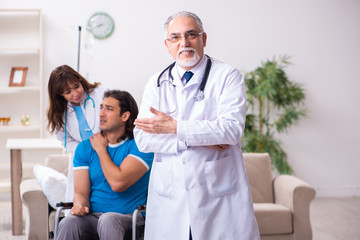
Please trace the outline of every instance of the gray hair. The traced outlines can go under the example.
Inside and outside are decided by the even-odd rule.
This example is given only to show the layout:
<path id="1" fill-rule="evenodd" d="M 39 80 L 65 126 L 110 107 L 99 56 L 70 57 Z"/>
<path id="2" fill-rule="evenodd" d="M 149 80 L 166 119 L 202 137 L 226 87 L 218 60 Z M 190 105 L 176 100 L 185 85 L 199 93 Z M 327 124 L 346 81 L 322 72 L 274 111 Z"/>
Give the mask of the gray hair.
<path id="1" fill-rule="evenodd" d="M 168 28 L 169 23 L 174 19 L 180 17 L 189 17 L 193 18 L 196 22 L 198 26 L 199 27 L 201 32 L 205 31 L 204 30 L 202 22 L 199 17 L 195 14 L 191 12 L 184 11 L 180 11 L 170 16 L 166 21 L 164 25 L 164 29 L 165 35 L 166 36 Z"/>

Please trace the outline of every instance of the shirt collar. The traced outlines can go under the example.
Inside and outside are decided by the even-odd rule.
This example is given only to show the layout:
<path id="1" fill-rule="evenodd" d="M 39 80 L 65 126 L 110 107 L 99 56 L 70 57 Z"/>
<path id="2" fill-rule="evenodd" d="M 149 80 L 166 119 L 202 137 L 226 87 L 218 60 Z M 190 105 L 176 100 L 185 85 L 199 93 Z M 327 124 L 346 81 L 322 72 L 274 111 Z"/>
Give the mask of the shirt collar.
<path id="1" fill-rule="evenodd" d="M 108 147 L 113 148 L 115 148 L 121 145 L 126 142 L 126 141 L 128 138 L 125 139 L 115 144 L 112 144 L 108 143 Z"/>

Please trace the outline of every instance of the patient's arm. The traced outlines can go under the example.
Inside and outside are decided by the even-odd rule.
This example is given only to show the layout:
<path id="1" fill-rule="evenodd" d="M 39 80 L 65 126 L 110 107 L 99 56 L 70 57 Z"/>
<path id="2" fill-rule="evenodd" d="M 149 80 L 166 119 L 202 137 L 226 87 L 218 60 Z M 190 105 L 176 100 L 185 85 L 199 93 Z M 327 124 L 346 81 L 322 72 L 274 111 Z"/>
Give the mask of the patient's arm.
<path id="1" fill-rule="evenodd" d="M 81 216 L 85 215 L 90 212 L 89 211 L 90 205 L 89 201 L 90 191 L 90 180 L 89 173 L 88 169 L 82 169 L 80 170 L 74 170 L 74 195 L 73 206 L 71 210 L 71 214 Z"/>
<path id="2" fill-rule="evenodd" d="M 118 192 L 122 192 L 126 190 L 130 187 L 142 177 L 148 170 L 146 166 L 140 161 L 136 158 L 130 154 L 121 162 L 120 166 L 117 166 L 114 162 L 110 157 L 107 151 L 108 140 L 99 133 L 90 138 L 91 144 L 93 148 L 98 154 L 102 170 L 106 179 L 110 185 L 113 191 Z"/>

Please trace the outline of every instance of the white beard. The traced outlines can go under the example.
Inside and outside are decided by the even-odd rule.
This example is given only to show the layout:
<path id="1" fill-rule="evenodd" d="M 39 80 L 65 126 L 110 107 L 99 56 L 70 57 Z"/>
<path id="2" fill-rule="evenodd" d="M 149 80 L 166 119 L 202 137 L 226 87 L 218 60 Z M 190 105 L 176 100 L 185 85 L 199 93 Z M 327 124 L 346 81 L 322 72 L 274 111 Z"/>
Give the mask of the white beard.
<path id="1" fill-rule="evenodd" d="M 177 54 L 177 56 L 176 61 L 179 66 L 186 68 L 195 66 L 195 64 L 197 64 L 200 59 L 200 57 L 196 50 L 193 48 L 185 48 L 178 51 L 190 50 L 194 51 L 194 55 L 191 59 L 185 60 L 183 60 L 179 59 L 179 54 Z"/>

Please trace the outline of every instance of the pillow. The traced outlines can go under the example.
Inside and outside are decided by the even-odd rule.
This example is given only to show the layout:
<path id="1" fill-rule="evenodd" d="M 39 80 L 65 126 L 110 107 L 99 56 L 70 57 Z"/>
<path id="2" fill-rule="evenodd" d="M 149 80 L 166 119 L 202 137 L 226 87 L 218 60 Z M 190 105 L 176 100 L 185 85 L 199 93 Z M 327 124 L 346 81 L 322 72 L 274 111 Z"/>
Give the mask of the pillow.
<path id="1" fill-rule="evenodd" d="M 51 168 L 41 165 L 36 165 L 33 167 L 33 171 L 36 178 L 42 188 L 44 193 L 47 198 L 50 205 L 55 209 L 56 209 L 56 203 L 58 203 L 65 200 L 66 191 L 67 177 L 63 174 Z"/>

